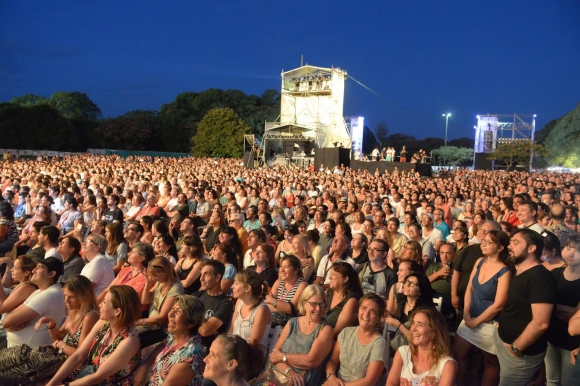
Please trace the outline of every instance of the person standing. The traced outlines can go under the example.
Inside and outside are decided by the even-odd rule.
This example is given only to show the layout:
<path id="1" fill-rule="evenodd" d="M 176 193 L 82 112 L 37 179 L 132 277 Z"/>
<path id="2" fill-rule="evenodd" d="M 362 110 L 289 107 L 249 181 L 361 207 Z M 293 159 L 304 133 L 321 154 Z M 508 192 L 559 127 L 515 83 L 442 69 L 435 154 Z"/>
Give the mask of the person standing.
<path id="1" fill-rule="evenodd" d="M 496 350 L 500 365 L 500 386 L 527 385 L 542 364 L 546 353 L 547 343 L 547 331 L 556 298 L 556 288 L 548 270 L 541 263 L 541 256 L 544 245 L 542 237 L 535 231 L 526 228 L 516 230 L 512 236 L 508 248 L 510 257 L 516 267 L 516 272 L 508 291 L 508 300 L 499 318 L 499 326 L 494 335 Z"/>

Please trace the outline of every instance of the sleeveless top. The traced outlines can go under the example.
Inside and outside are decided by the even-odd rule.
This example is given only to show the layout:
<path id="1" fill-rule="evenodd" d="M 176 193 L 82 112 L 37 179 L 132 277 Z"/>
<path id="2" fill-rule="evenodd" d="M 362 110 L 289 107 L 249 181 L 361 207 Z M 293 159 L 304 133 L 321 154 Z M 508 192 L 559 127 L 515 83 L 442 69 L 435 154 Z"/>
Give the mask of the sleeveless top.
<path id="1" fill-rule="evenodd" d="M 400 385 L 439 385 L 441 374 L 445 365 L 449 361 L 454 361 L 454 359 L 450 357 L 442 357 L 437 364 L 436 368 L 433 368 L 420 374 L 415 374 L 413 371 L 413 365 L 409 346 L 400 346 L 398 350 L 401 355 L 403 362 L 403 366 L 401 371 L 400 380 Z"/>
<path id="2" fill-rule="evenodd" d="M 286 292 L 284 288 L 284 280 L 280 280 L 279 285 L 277 289 L 276 296 L 279 301 L 285 301 L 287 302 L 292 300 L 295 294 L 298 287 L 304 280 L 303 278 L 299 278 L 295 284 L 290 290 L 291 291 Z"/>
<path id="3" fill-rule="evenodd" d="M 346 295 L 344 299 L 339 302 L 338 304 L 331 308 L 332 299 L 334 291 L 329 288 L 326 292 L 326 297 L 327 309 L 324 316 L 325 319 L 330 326 L 334 328 L 343 309 L 348 300 L 356 296 L 352 292 Z"/>
<path id="4" fill-rule="evenodd" d="M 177 275 L 180 280 L 185 280 L 188 276 L 197 262 L 197 259 L 188 269 L 183 269 L 183 263 L 185 259 L 182 259 L 177 266 Z M 184 293 L 191 295 L 196 292 L 199 291 L 201 284 L 200 278 L 198 278 L 188 287 L 184 287 Z"/>
<path id="5" fill-rule="evenodd" d="M 486 309 L 494 303 L 497 290 L 497 286 L 499 278 L 509 271 L 508 267 L 501 268 L 497 273 L 482 284 L 479 283 L 479 279 L 480 269 L 485 259 L 483 258 L 478 265 L 476 269 L 476 273 L 473 278 L 472 283 L 473 290 L 472 293 L 472 299 L 470 309 L 471 317 L 475 318 L 482 314 Z M 496 317 L 499 317 L 499 313 Z"/>
<path id="6" fill-rule="evenodd" d="M 103 347 L 103 341 L 106 341 L 111 333 L 110 323 L 106 322 L 102 327 L 94 338 L 89 350 L 89 354 L 86 361 L 85 365 L 94 365 L 98 368 L 115 350 L 124 339 L 133 336 L 138 337 L 138 333 L 134 326 L 124 329 L 121 333 L 109 346 Z M 116 373 L 108 377 L 105 381 L 107 385 L 115 385 L 130 386 L 132 383 L 129 375 L 136 369 L 139 364 L 140 358 L 140 350 L 137 350 L 133 357 L 129 358 L 124 367 Z"/>
<path id="7" fill-rule="evenodd" d="M 320 323 L 312 333 L 308 334 L 302 333 L 299 327 L 299 318 L 297 317 L 289 320 L 289 333 L 282 347 L 281 351 L 288 354 L 308 354 L 311 349 L 314 342 L 326 324 L 323 320 Z M 304 373 L 303 377 L 306 385 L 318 385 L 322 383 L 324 366 L 320 366 L 317 368 L 308 370 Z M 300 374 L 302 374 L 304 370 L 297 368 L 293 369 Z"/>
<path id="8" fill-rule="evenodd" d="M 240 335 L 245 341 L 249 342 L 251 335 L 252 327 L 253 329 L 255 315 L 260 307 L 267 306 L 263 300 L 261 303 L 257 305 L 245 319 L 241 317 L 241 309 L 243 304 L 241 301 L 236 309 L 236 316 L 233 322 L 233 334 Z M 265 348 L 267 348 L 268 342 L 268 329 L 266 329 L 259 343 Z"/>

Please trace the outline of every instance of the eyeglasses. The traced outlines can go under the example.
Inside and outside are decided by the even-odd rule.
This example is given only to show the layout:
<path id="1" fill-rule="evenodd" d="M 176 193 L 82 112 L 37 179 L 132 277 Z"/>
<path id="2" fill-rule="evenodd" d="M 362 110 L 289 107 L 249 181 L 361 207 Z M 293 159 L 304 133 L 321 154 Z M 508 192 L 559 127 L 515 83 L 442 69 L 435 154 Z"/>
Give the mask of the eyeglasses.
<path id="1" fill-rule="evenodd" d="M 410 287 L 411 288 L 417 287 L 419 284 L 417 282 L 413 282 L 408 280 L 405 280 L 404 283 L 404 285 L 406 285 Z"/>
<path id="2" fill-rule="evenodd" d="M 494 245 L 498 244 L 494 242 L 485 239 L 481 241 L 481 244 L 486 245 Z"/>
<path id="3" fill-rule="evenodd" d="M 321 309 L 326 307 L 326 304 L 324 303 L 312 302 L 306 301 L 312 308 L 316 309 L 317 307 L 321 308 Z"/>
<path id="4" fill-rule="evenodd" d="M 381 249 L 377 249 L 369 247 L 368 246 L 367 251 L 372 253 L 377 252 L 383 252 L 385 251 Z"/>
<path id="5" fill-rule="evenodd" d="M 91 239 L 87 239 L 86 241 L 90 242 L 97 246 L 99 246 L 99 244 L 93 240 Z"/>

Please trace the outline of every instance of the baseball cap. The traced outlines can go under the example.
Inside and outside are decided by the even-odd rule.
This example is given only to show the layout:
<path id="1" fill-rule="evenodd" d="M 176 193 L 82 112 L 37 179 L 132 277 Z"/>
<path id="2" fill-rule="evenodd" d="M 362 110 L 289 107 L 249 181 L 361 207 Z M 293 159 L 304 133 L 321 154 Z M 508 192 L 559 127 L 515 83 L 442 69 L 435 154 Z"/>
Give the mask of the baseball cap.
<path id="1" fill-rule="evenodd" d="M 53 256 L 51 256 L 43 259 L 35 258 L 34 260 L 37 264 L 41 264 L 45 265 L 48 269 L 49 272 L 53 272 L 52 271 L 56 272 L 56 279 L 57 279 L 64 274 L 64 264 L 60 260 Z"/>
<path id="2" fill-rule="evenodd" d="M 431 213 L 425 212 L 423 212 L 421 216 L 424 217 L 422 216 L 427 216 L 432 220 L 430 221 L 434 221 L 434 217 Z"/>

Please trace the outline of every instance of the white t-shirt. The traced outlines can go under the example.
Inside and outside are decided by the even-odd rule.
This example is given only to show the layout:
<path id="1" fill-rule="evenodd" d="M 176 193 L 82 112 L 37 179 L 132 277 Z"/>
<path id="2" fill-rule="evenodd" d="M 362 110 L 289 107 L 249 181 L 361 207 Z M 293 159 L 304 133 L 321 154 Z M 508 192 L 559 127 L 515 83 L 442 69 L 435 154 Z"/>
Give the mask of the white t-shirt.
<path id="1" fill-rule="evenodd" d="M 98 254 L 95 258 L 84 266 L 81 272 L 82 275 L 88 278 L 91 282 L 97 284 L 94 288 L 95 294 L 97 296 L 105 290 L 115 278 L 113 267 L 108 259 L 102 254 Z"/>
<path id="2" fill-rule="evenodd" d="M 243 268 L 245 269 L 249 266 L 255 266 L 252 255 L 252 249 L 248 249 L 245 254 L 244 256 L 243 263 Z"/>
<path id="3" fill-rule="evenodd" d="M 48 345 L 52 343 L 52 339 L 49 334 L 47 324 L 43 324 L 37 332 L 34 328 L 38 320 L 43 317 L 50 317 L 54 319 L 59 326 L 65 319 L 65 305 L 64 296 L 60 285 L 55 284 L 45 290 L 37 290 L 32 293 L 23 304 L 38 313 L 39 316 L 33 319 L 21 330 L 14 332 L 7 332 L 7 339 L 8 347 L 25 344 L 31 347 L 37 347 L 43 345 Z"/>
<path id="4" fill-rule="evenodd" d="M 435 245 L 437 241 L 441 240 L 442 242 L 443 240 L 443 236 L 442 232 L 438 229 L 437 228 L 433 228 L 433 229 L 428 237 L 425 237 L 425 235 L 423 232 L 423 238 L 424 238 L 431 242 L 431 244 Z"/>
<path id="5" fill-rule="evenodd" d="M 453 358 L 449 357 L 444 357 L 439 360 L 436 367 L 420 374 L 415 374 L 413 371 L 413 364 L 411 358 L 411 354 L 409 346 L 401 346 L 398 350 L 402 358 L 403 362 L 400 379 L 400 384 L 416 385 L 425 384 L 439 384 L 440 378 L 445 364 L 449 361 L 455 362 Z"/>
<path id="6" fill-rule="evenodd" d="M 324 284 L 329 284 L 329 275 L 333 264 L 331 260 L 330 254 L 326 254 L 328 255 L 323 256 L 318 266 L 317 277 L 324 277 Z M 350 257 L 346 256 L 342 261 L 350 264 L 354 268 L 356 269 L 356 262 Z"/>

